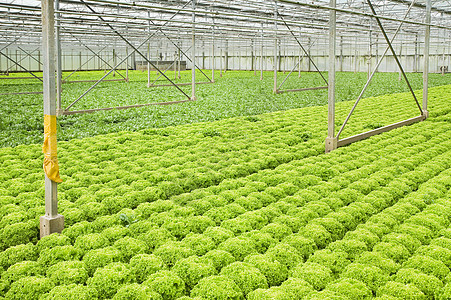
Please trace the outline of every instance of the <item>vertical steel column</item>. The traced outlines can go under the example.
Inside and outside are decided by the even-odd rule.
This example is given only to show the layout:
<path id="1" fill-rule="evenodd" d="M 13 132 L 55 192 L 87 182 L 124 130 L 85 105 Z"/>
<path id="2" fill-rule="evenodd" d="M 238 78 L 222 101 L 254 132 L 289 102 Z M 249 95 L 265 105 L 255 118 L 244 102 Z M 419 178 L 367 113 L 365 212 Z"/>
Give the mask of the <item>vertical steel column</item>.
<path id="1" fill-rule="evenodd" d="M 56 118 L 56 100 L 55 77 L 55 45 L 54 0 L 43 0 L 41 5 L 42 21 L 42 36 L 43 58 L 43 85 L 44 117 L 49 116 L 51 119 Z M 45 174 L 45 215 L 40 218 L 40 236 L 43 237 L 55 232 L 61 232 L 64 227 L 64 217 L 58 214 L 57 203 L 57 183 L 51 180 Z M 48 147 L 56 151 L 56 137 L 49 139 Z"/>
<path id="2" fill-rule="evenodd" d="M 356 36 L 355 40 L 355 44 L 354 61 L 354 73 L 357 73 L 358 65 L 358 56 L 357 45 L 358 47 L 357 40 L 357 36 Z"/>
<path id="3" fill-rule="evenodd" d="M 147 62 L 147 78 L 148 80 L 147 87 L 150 87 L 151 82 L 150 79 L 150 64 L 151 63 Z M 150 62 L 151 58 L 150 45 L 150 40 L 148 43 L 147 52 L 147 56 Z M 150 35 L 150 11 L 148 11 L 148 35 Z"/>
<path id="4" fill-rule="evenodd" d="M 311 43 L 311 39 L 312 38 L 308 37 L 308 43 L 309 47 L 307 51 L 308 56 L 313 58 L 311 54 L 311 47 L 312 49 Z M 312 71 L 311 70 L 311 60 L 309 60 L 311 59 L 307 60 L 308 64 L 308 72 Z"/>
<path id="5" fill-rule="evenodd" d="M 55 34 L 56 46 L 56 93 L 57 105 L 56 114 L 57 116 L 61 115 L 63 110 L 62 107 L 61 97 L 62 87 L 62 55 L 60 39 L 60 26 L 59 28 L 60 22 L 60 15 L 58 12 L 55 14 L 56 22 Z M 55 10 L 59 12 L 59 0 L 55 0 Z"/>
<path id="6" fill-rule="evenodd" d="M 156 71 L 155 69 L 156 75 L 159 75 L 158 69 L 161 67 L 159 67 L 160 57 L 160 49 L 162 49 L 162 45 L 161 40 L 160 41 L 156 46 Z"/>
<path id="7" fill-rule="evenodd" d="M 274 84 L 273 93 L 277 94 L 277 87 L 278 89 L 277 82 L 277 70 L 278 52 L 277 54 L 278 48 L 277 29 L 277 19 L 278 15 L 277 10 L 277 1 L 275 1 L 274 4 L 274 29 Z"/>
<path id="8" fill-rule="evenodd" d="M 148 84 L 147 82 L 147 87 L 150 87 L 151 82 L 150 79 L 150 64 L 151 63 L 147 62 L 147 78 Z M 147 55 L 148 59 L 149 57 L 149 61 L 151 58 L 150 45 L 150 41 L 148 44 Z"/>
<path id="9" fill-rule="evenodd" d="M 402 38 L 401 40 L 400 47 L 399 56 L 400 62 L 402 58 L 402 49 L 403 51 L 402 42 Z M 401 81 L 402 79 L 402 72 L 400 68 L 399 71 L 399 76 L 398 80 Z"/>
<path id="10" fill-rule="evenodd" d="M 125 60 L 126 66 L 126 82 L 129 82 L 129 61 L 128 46 L 126 46 L 126 62 Z"/>
<path id="11" fill-rule="evenodd" d="M 446 38 L 445 36 L 446 34 L 445 30 L 443 30 L 443 47 L 442 64 L 442 70 L 441 75 L 443 76 L 445 73 L 445 54 L 446 50 L 445 46 Z M 443 19 L 443 11 L 441 14 L 441 18 Z"/>
<path id="12" fill-rule="evenodd" d="M 327 137 L 325 143 L 325 152 L 327 153 L 332 151 L 337 148 L 337 139 L 335 136 L 335 80 L 336 40 L 336 11 L 332 9 L 329 13 L 329 56 L 328 85 L 328 132 Z M 330 7 L 335 8 L 336 6 L 336 0 L 330 0 Z"/>
<path id="13" fill-rule="evenodd" d="M 229 58 L 228 53 L 228 41 L 226 37 L 225 53 L 224 64 L 225 62 L 224 69 L 224 73 L 226 73 L 226 70 L 227 72 L 229 66 L 228 63 Z"/>
<path id="14" fill-rule="evenodd" d="M 174 63 L 173 61 L 174 69 L 174 82 L 177 78 L 177 74 L 178 60 L 178 52 L 177 50 L 179 49 L 176 49 L 174 53 Z"/>
<path id="15" fill-rule="evenodd" d="M 6 75 L 9 76 L 9 61 L 7 58 L 6 63 Z M 8 57 L 8 48 L 5 49 L 5 53 Z"/>
<path id="16" fill-rule="evenodd" d="M 116 58 L 116 51 L 114 47 L 112 51 L 113 65 L 115 66 L 117 61 Z M 114 69 L 113 72 L 113 77 L 117 76 L 116 75 L 116 69 Z M 80 65 L 81 63 L 81 51 L 80 53 Z"/>
<path id="17" fill-rule="evenodd" d="M 368 67 L 368 79 L 371 75 L 372 63 L 372 26 L 370 22 L 369 38 L 369 42 L 368 59 L 367 63 Z M 371 23 L 371 20 L 370 21 Z"/>
<path id="18" fill-rule="evenodd" d="M 183 43 L 179 42 L 178 53 L 178 79 L 181 79 L 181 50 L 180 50 L 182 46 L 182 44 Z"/>
<path id="19" fill-rule="evenodd" d="M 344 60 L 343 53 L 343 37 L 341 34 L 340 39 L 340 72 L 343 72 L 343 58 Z"/>
<path id="20" fill-rule="evenodd" d="M 260 76 L 260 80 L 263 80 L 263 75 L 264 61 L 263 63 L 264 55 L 264 43 L 263 36 L 264 38 L 263 27 L 263 23 L 261 23 L 261 28 L 262 26 L 261 33 L 261 48 L 260 59 L 261 59 L 260 63 L 261 69 Z"/>
<path id="21" fill-rule="evenodd" d="M 242 57 L 241 52 L 241 48 L 240 46 L 236 47 L 238 48 L 238 70 L 241 70 L 241 59 Z"/>
<path id="22" fill-rule="evenodd" d="M 282 68 L 282 56 L 283 58 L 282 51 L 283 46 L 282 44 L 282 40 L 280 40 L 282 39 L 278 40 L 278 70 L 279 72 L 283 71 L 284 68 Z M 285 51 L 285 48 L 284 49 Z M 285 75 L 285 72 L 284 73 Z"/>
<path id="23" fill-rule="evenodd" d="M 299 60 L 298 73 L 298 78 L 302 77 L 301 76 L 301 63 L 302 59 L 301 55 L 302 53 L 302 49 L 299 49 L 298 62 Z M 301 42 L 302 36 L 302 29 L 300 26 L 299 31 L 300 29 L 299 38 L 299 42 Z"/>
<path id="24" fill-rule="evenodd" d="M 205 42 L 206 41 L 202 40 L 202 69 L 205 69 Z"/>
<path id="25" fill-rule="evenodd" d="M 212 34 L 212 75 L 211 82 L 215 83 L 215 46 L 214 42 L 215 38 L 214 24 L 214 20 L 213 19 Z"/>
<path id="26" fill-rule="evenodd" d="M 423 116 L 428 119 L 429 113 L 427 109 L 428 99 L 428 85 L 429 63 L 429 59 L 430 37 L 430 30 L 431 32 L 430 26 L 426 25 L 425 36 L 424 56 L 423 77 L 423 102 L 422 106 Z M 430 24 L 431 22 L 431 6 L 432 8 L 431 0 L 426 0 L 426 14 L 425 23 Z"/>
<path id="27" fill-rule="evenodd" d="M 193 8 L 192 17 L 192 89 L 191 100 L 196 100 L 196 82 L 195 84 L 196 76 L 196 62 L 195 64 L 196 58 L 196 46 L 195 41 L 196 43 L 195 34 L 195 18 L 196 0 L 192 0 L 192 10 Z"/>
<path id="28" fill-rule="evenodd" d="M 418 72 L 418 34 L 416 34 L 415 41 L 414 58 L 414 71 L 415 73 Z"/>
<path id="29" fill-rule="evenodd" d="M 223 50 L 221 47 L 220 54 L 220 77 L 222 77 L 223 71 Z"/>
<path id="30" fill-rule="evenodd" d="M 257 72 L 256 63 L 256 59 L 255 50 L 254 52 L 256 44 L 253 39 L 251 42 L 252 48 L 251 58 L 252 60 L 251 64 L 251 68 L 254 72 L 254 76 L 256 76 Z"/>
<path id="31" fill-rule="evenodd" d="M 378 46 L 379 48 L 378 38 L 378 34 L 376 34 L 375 47 L 375 58 L 376 64 L 379 60 L 379 53 Z M 378 72 L 378 66 L 376 69 L 376 72 Z"/>

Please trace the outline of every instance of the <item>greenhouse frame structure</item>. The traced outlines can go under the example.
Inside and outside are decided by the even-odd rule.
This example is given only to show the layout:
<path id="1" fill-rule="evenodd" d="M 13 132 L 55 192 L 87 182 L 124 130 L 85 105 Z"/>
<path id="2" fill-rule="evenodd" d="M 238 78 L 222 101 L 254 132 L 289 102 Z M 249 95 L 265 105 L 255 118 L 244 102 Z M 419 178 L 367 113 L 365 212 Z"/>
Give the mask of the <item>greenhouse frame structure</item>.
<path id="1" fill-rule="evenodd" d="M 289 0 L 262 1 L 250 0 L 133 1 L 97 0 L 42 0 L 42 6 L 36 0 L 17 0 L 12 3 L 0 3 L 0 10 L 4 13 L 0 20 L 0 32 L 6 43 L 0 47 L 0 53 L 7 62 L 6 69 L 7 74 L 11 63 L 34 78 L 43 82 L 44 114 L 50 116 L 80 113 L 153 105 L 172 104 L 196 100 L 196 70 L 206 77 L 207 81 L 198 83 L 215 83 L 214 73 L 216 65 L 221 72 L 231 69 L 240 69 L 243 53 L 246 66 L 262 79 L 264 70 L 272 69 L 274 73 L 273 93 L 300 92 L 313 89 L 328 89 L 328 131 L 325 143 L 326 152 L 373 135 L 426 119 L 428 115 L 427 104 L 428 73 L 430 72 L 431 48 L 436 59 L 435 72 L 445 72 L 451 56 L 451 13 L 449 1 L 417 0 L 331 0 L 314 2 Z M 340 136 L 374 75 L 385 65 L 388 70 L 394 68 L 406 82 L 412 95 L 412 105 L 417 105 L 420 113 L 416 117 L 340 140 Z M 171 86 L 179 91 L 183 98 L 161 103 L 148 103 L 119 107 L 100 108 L 78 111 L 69 110 L 112 72 L 122 78 L 113 80 L 128 81 L 128 70 L 136 61 L 136 56 L 143 60 L 149 74 L 152 66 L 169 84 L 156 84 L 148 79 L 148 87 Z M 335 127 L 335 74 L 337 67 L 341 71 L 361 70 L 362 56 L 368 72 L 368 80 L 338 133 Z M 63 109 L 61 95 L 62 84 L 75 72 L 97 59 L 99 63 L 94 69 L 110 69 L 107 73 L 68 106 Z M 45 176 L 45 202 L 46 214 L 41 219 L 41 236 L 62 231 L 65 219 L 57 212 L 57 183 Z M 297 71 L 301 74 L 301 70 L 318 72 L 326 85 L 285 90 L 281 87 L 288 77 Z M 71 66 L 72 74 L 62 80 L 63 52 L 75 46 L 91 53 L 83 65 L 81 51 L 78 68 Z M 184 92 L 175 81 L 180 74 L 180 64 L 184 57 L 192 70 L 191 93 Z M 411 72 L 423 71 L 423 99 L 417 99 L 405 74 L 405 65 Z M 164 70 L 158 67 L 158 56 L 162 57 L 163 53 L 166 57 L 173 52 L 172 64 Z M 35 76 L 32 65 L 24 66 L 24 58 L 38 63 L 37 71 L 43 70 L 43 77 Z M 282 69 L 289 74 L 279 84 L 277 74 Z M 17 46 L 15 60 L 8 50 L 13 45 Z M 56 150 L 56 131 L 49 148 Z M 112 52 L 112 57 L 107 58 L 101 53 L 105 49 Z M 228 56 L 237 48 L 239 53 L 231 63 L 233 56 Z M 152 45 L 157 49 L 156 60 L 152 58 Z M 174 73 L 174 81 L 167 72 L 172 66 Z M 25 54 L 25 58 L 17 56 L 17 48 Z M 205 73 L 205 69 L 212 69 L 211 78 Z M 328 71 L 327 78 L 321 71 Z M 42 44 L 42 55 L 38 50 Z M 125 70 L 125 77 L 120 71 Z"/>

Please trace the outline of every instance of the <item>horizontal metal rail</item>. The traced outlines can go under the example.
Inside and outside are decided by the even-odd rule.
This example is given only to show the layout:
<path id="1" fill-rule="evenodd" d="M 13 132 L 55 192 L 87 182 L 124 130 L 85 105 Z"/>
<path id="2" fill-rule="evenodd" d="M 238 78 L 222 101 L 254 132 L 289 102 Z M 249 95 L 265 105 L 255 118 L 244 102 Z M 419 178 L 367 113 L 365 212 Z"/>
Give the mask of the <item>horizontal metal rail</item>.
<path id="1" fill-rule="evenodd" d="M 154 105 L 161 105 L 161 106 L 165 105 L 169 105 L 183 103 L 185 102 L 196 101 L 191 99 L 187 99 L 185 100 L 174 101 L 166 102 L 160 102 L 143 104 L 131 105 L 127 106 L 123 106 L 104 108 L 100 108 L 83 110 L 73 111 L 63 111 L 62 114 L 65 115 L 72 115 L 76 114 L 93 113 L 99 111 L 116 110 L 120 110 L 132 108 L 136 108 Z"/>
<path id="2" fill-rule="evenodd" d="M 151 85 L 148 87 L 163 87 L 174 86 L 171 84 L 163 84 L 159 85 Z M 213 81 L 209 81 L 207 82 L 196 82 L 196 85 L 203 84 L 210 84 L 214 83 Z M 183 83 L 175 84 L 178 86 L 187 86 L 193 84 L 190 82 L 188 83 Z"/>
<path id="3" fill-rule="evenodd" d="M 93 82 L 97 82 L 97 80 L 73 80 L 75 81 L 68 80 L 64 80 L 61 82 L 65 84 L 76 83 L 82 83 Z M 126 79 L 104 79 L 103 82 L 112 81 L 126 81 Z"/>
<path id="4" fill-rule="evenodd" d="M 36 77 L 0 77 L 0 80 L 7 79 L 19 79 L 17 80 L 22 79 L 36 79 Z M 42 79 L 42 77 L 38 77 L 41 79 Z"/>
<path id="5" fill-rule="evenodd" d="M 418 122 L 425 120 L 425 115 L 420 115 L 422 116 L 419 116 L 402 121 L 389 125 L 356 135 L 340 140 L 338 140 L 337 145 L 339 147 L 347 145 L 370 137 L 378 134 L 390 131 L 390 130 L 409 125 Z"/>
<path id="6" fill-rule="evenodd" d="M 313 90 L 328 89 L 328 86 L 321 86 L 319 87 L 313 87 L 297 89 L 279 90 L 276 91 L 276 94 L 280 94 L 288 92 L 295 92 L 306 91 Z"/>
<path id="7" fill-rule="evenodd" d="M 9 93 L 0 93 L 0 95 L 15 95 L 30 94 L 41 94 L 44 92 L 40 91 L 42 92 L 25 92 Z"/>

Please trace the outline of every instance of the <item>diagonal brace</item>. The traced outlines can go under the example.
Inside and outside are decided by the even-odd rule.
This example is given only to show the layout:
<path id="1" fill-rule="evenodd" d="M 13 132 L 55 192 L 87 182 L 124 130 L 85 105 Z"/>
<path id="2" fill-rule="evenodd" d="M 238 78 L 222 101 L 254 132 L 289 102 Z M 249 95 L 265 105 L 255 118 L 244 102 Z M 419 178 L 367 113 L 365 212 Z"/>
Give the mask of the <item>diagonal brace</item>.
<path id="1" fill-rule="evenodd" d="M 174 42 L 170 39 L 168 35 L 160 29 L 160 31 L 175 47 L 191 62 L 193 62 L 191 58 Z M 195 64 L 194 63 L 195 68 L 196 68 L 210 81 L 212 80 Z M 155 24 L 151 19 L 150 21 L 154 26 Z"/>
<path id="2" fill-rule="evenodd" d="M 165 73 L 176 63 L 176 60 L 175 60 L 162 72 Z M 149 86 L 149 87 L 154 85 L 162 76 L 161 73 Z M 186 51 L 189 51 L 192 47 L 191 45 Z"/>
<path id="3" fill-rule="evenodd" d="M 24 67 L 19 63 L 15 61 L 8 56 L 2 52 L 0 50 L 0 54 L 6 57 L 7 59 L 15 64 L 26 71 L 27 72 L 29 73 L 34 77 L 42 82 L 43 80 Z"/>
<path id="4" fill-rule="evenodd" d="M 385 56 L 390 48 L 387 46 L 384 52 L 380 58 L 363 88 L 345 120 L 342 125 L 336 136 L 337 141 L 338 140 L 340 136 L 348 122 L 350 118 L 363 96 L 365 92 L 372 80 L 380 65 L 385 57 Z M 416 1 L 417 0 L 413 0 L 406 13 L 405 13 L 403 21 L 400 23 L 397 29 L 392 37 L 391 42 L 393 42 L 398 34 L 404 22 L 410 12 Z"/>
<path id="5" fill-rule="evenodd" d="M 298 39 L 292 30 L 286 22 L 283 17 L 279 12 L 277 12 L 281 19 L 284 23 L 287 28 L 293 36 L 296 41 L 300 47 L 307 56 L 310 61 L 314 67 L 320 75 L 326 84 L 327 86 L 328 84 L 328 82 L 325 78 L 322 73 L 317 66 L 311 57 L 303 46 Z"/>
<path id="6" fill-rule="evenodd" d="M 72 75 L 78 71 L 90 61 L 95 57 L 97 56 L 91 56 L 91 57 L 75 70 L 62 80 L 63 83 L 67 81 L 67 79 L 69 79 Z M 107 46 L 104 46 L 98 53 L 102 52 Z"/>
<path id="7" fill-rule="evenodd" d="M 132 55 L 135 51 L 135 50 L 130 52 L 127 56 L 113 67 L 113 69 L 108 72 L 101 78 L 96 82 L 87 90 L 80 96 L 67 107 L 66 107 L 65 111 L 67 111 L 74 105 L 78 102 L 88 93 L 94 88 L 108 76 L 121 64 Z M 148 36 L 147 37 L 144 41 L 135 48 L 134 49 L 140 48 L 141 47 L 151 39 L 160 29 L 159 27 L 157 30 Z M 161 26 L 164 26 L 170 22 L 175 16 L 177 16 L 180 11 L 190 3 L 191 2 L 187 2 L 177 12 L 173 14 L 169 20 L 165 22 L 166 23 Z M 184 94 L 187 96 L 185 93 Z"/>
<path id="8" fill-rule="evenodd" d="M 71 33 L 72 38 L 73 37 L 80 42 L 80 44 L 90 51 L 93 54 L 97 57 L 103 62 L 111 69 L 114 67 L 112 66 L 102 57 L 85 44 L 78 38 Z M 126 79 L 123 75 L 116 70 L 116 73 L 120 75 L 124 80 Z"/>
<path id="9" fill-rule="evenodd" d="M 380 20 L 380 19 L 377 15 L 375 10 L 370 0 L 367 0 L 367 1 L 376 20 L 380 29 L 381 29 L 383 35 L 394 57 L 397 64 L 401 71 L 404 78 L 413 97 L 422 115 L 423 115 L 423 111 L 418 101 L 410 83 L 403 68 L 395 51 Z"/>
<path id="10" fill-rule="evenodd" d="M 282 82 L 279 87 L 278 89 L 280 90 L 283 85 L 289 77 L 300 64 L 304 58 L 305 56 L 305 52 L 304 52 L 301 57 L 300 59 L 292 69 L 286 77 Z M 308 50 L 310 50 L 313 45 L 316 42 L 313 42 L 310 46 L 309 44 Z"/>
<path id="11" fill-rule="evenodd" d="M 92 13 L 96 14 L 99 19 L 103 22 L 117 35 L 127 44 L 137 53 L 153 67 L 175 87 L 183 94 L 188 98 L 191 99 L 191 97 L 189 96 L 179 87 L 156 66 L 137 48 L 132 44 L 120 33 L 115 29 L 99 14 L 87 4 L 84 0 L 80 0 Z"/>

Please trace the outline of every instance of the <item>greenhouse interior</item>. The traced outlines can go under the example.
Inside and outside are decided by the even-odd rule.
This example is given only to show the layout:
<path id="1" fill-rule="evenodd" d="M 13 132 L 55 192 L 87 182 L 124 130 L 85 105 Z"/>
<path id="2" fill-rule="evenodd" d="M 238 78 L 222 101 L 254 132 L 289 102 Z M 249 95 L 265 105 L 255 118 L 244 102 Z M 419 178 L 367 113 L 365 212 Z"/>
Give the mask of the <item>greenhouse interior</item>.
<path id="1" fill-rule="evenodd" d="M 132 299 L 183 300 L 274 300 L 451 299 L 451 0 L 165 0 L 0 0 L 0 195 L 0 300 Z"/>

